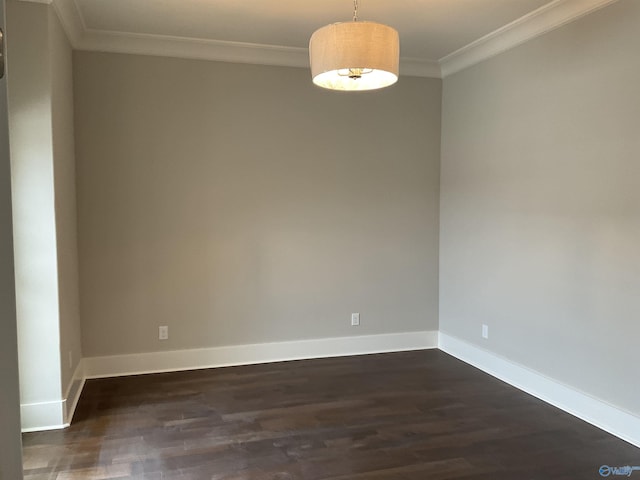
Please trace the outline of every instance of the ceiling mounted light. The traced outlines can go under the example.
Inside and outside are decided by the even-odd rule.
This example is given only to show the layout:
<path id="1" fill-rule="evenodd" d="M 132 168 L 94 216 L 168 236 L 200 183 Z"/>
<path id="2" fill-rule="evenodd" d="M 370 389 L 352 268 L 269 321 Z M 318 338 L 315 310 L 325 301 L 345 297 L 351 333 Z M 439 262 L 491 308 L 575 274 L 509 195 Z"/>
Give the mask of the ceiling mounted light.
<path id="1" fill-rule="evenodd" d="M 399 69 L 399 36 L 395 29 L 379 23 L 358 21 L 358 0 L 354 0 L 354 13 L 352 22 L 336 23 L 320 28 L 312 34 L 309 46 L 311 70 L 313 83 L 321 87 L 334 90 L 357 91 L 378 89 L 392 85 L 397 81 Z"/>

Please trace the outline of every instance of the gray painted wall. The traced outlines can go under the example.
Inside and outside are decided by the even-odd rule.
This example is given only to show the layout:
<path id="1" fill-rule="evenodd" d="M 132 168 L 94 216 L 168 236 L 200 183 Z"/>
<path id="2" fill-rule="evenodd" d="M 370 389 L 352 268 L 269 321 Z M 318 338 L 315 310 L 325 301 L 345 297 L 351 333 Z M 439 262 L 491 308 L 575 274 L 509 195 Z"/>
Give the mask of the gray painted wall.
<path id="1" fill-rule="evenodd" d="M 73 104 L 73 83 L 72 50 L 65 33 L 53 8 L 49 8 L 49 28 L 52 89 L 51 102 L 56 228 L 60 326 L 60 370 L 64 395 L 71 384 L 73 373 L 82 357 L 81 340 L 81 331 L 79 305 L 77 226 L 76 185 Z"/>
<path id="2" fill-rule="evenodd" d="M 444 79 L 441 201 L 440 330 L 500 355 L 640 416 L 640 390 L 637 384 L 637 354 L 640 335 L 640 133 L 640 62 L 637 49 L 640 44 L 640 1 L 624 0 L 483 63 Z M 490 339 L 481 340 L 481 326 L 484 322 L 490 326 Z"/>
<path id="3" fill-rule="evenodd" d="M 438 204 L 441 80 L 403 77 L 393 89 L 350 96 L 313 87 L 307 69 L 244 65 L 127 55 L 78 52 L 74 53 L 82 323 L 84 355 L 90 356 L 342 336 L 428 330 L 437 330 Z M 157 326 L 169 325 L 170 340 L 159 343 Z M 350 327 L 350 312 L 361 312 L 361 327 Z"/>
<path id="4" fill-rule="evenodd" d="M 0 427 L 0 480 L 17 480 L 22 478 L 19 395 L 17 339 L 14 278 L 12 220 L 11 193 L 8 129 L 7 92 L 7 75 L 0 82 L 0 249 Z M 4 12 L 5 8 L 4 0 L 0 0 L 0 28 L 5 32 Z"/>

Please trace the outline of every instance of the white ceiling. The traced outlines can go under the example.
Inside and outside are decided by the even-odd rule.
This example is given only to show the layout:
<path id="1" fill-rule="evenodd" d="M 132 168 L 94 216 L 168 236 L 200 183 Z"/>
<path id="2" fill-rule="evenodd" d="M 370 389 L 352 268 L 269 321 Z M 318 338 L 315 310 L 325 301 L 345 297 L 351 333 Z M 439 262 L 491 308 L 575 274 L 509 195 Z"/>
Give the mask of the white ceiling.
<path id="1" fill-rule="evenodd" d="M 22 0 L 43 3 L 52 3 L 75 49 L 156 55 L 301 67 L 308 65 L 307 47 L 310 36 L 317 28 L 334 22 L 351 20 L 354 0 Z M 381 22 L 392 26 L 399 31 L 401 43 L 401 74 L 438 77 L 448 75 L 544 33 L 617 0 L 359 0 L 359 19 Z"/>

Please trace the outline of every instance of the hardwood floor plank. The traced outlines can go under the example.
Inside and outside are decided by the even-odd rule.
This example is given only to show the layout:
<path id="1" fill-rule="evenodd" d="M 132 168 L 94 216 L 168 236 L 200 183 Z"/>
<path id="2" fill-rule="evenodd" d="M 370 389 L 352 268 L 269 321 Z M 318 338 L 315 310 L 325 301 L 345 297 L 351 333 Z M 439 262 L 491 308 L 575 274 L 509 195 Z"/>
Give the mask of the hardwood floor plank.
<path id="1" fill-rule="evenodd" d="M 640 450 L 437 350 L 422 351 L 289 362 L 87 381 L 72 425 L 67 430 L 23 434 L 25 480 L 242 480 L 358 480 L 517 479 L 574 480 L 599 478 L 599 465 L 640 465 Z"/>

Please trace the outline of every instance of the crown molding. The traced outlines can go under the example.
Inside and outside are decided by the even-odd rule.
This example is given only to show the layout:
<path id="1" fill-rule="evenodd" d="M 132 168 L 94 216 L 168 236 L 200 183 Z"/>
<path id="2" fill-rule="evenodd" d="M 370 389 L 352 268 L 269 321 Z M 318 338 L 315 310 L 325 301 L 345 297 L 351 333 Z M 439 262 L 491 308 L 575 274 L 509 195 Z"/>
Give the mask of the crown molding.
<path id="1" fill-rule="evenodd" d="M 75 0 L 52 0 L 53 7 L 68 37 L 71 46 L 75 49 L 79 48 L 82 42 L 86 28 L 83 18 L 77 5 Z"/>
<path id="2" fill-rule="evenodd" d="M 106 31 L 86 29 L 77 49 L 82 50 L 183 58 L 264 65 L 273 65 L 293 67 L 308 67 L 309 63 L 307 48 L 301 48 L 255 44 L 159 35 Z"/>
<path id="3" fill-rule="evenodd" d="M 196 38 L 97 30 L 87 28 L 79 8 L 75 0 L 20 0 L 28 2 L 52 5 L 66 33 L 73 48 L 77 50 L 146 55 L 266 65 L 309 68 L 308 48 L 302 48 L 213 40 Z M 409 58 L 401 58 L 400 67 L 401 75 L 440 78 L 440 66 L 437 61 Z"/>
<path id="4" fill-rule="evenodd" d="M 401 57 L 400 60 L 400 72 L 401 76 L 409 76 L 435 78 L 442 78 L 440 65 L 437 61 L 424 59 Z"/>
<path id="5" fill-rule="evenodd" d="M 307 48 L 301 48 L 193 38 L 94 30 L 86 29 L 80 43 L 76 48 L 80 50 L 160 56 L 264 65 L 309 68 L 309 56 Z M 440 65 L 434 61 L 427 61 L 420 59 L 402 58 L 400 64 L 401 75 L 440 78 Z"/>
<path id="6" fill-rule="evenodd" d="M 301 48 L 193 38 L 97 30 L 87 28 L 76 0 L 20 0 L 29 2 L 52 5 L 60 20 L 74 49 L 79 50 L 148 55 L 242 63 L 309 68 L 308 49 Z M 412 58 L 400 58 L 400 75 L 439 78 L 443 78 L 492 57 L 610 4 L 618 0 L 554 0 L 542 7 L 484 36 L 437 61 Z"/>
<path id="7" fill-rule="evenodd" d="M 28 3 L 34 3 L 52 6 L 59 19 L 72 47 L 77 49 L 81 43 L 86 28 L 78 7 L 75 0 L 19 0 Z"/>
<path id="8" fill-rule="evenodd" d="M 490 33 L 446 56 L 439 60 L 443 78 L 501 53 L 557 28 L 617 1 L 618 0 L 555 0 L 514 21 Z"/>

